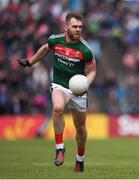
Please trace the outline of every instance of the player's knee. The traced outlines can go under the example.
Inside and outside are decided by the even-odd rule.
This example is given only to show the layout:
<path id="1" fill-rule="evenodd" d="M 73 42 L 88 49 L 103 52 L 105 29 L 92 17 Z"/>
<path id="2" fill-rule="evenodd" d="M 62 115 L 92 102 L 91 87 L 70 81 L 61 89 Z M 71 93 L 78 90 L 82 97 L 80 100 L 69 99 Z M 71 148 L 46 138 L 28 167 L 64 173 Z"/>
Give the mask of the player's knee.
<path id="1" fill-rule="evenodd" d="M 64 111 L 64 109 L 60 106 L 55 106 L 53 110 L 54 116 L 56 116 L 57 117 L 62 115 Z"/>

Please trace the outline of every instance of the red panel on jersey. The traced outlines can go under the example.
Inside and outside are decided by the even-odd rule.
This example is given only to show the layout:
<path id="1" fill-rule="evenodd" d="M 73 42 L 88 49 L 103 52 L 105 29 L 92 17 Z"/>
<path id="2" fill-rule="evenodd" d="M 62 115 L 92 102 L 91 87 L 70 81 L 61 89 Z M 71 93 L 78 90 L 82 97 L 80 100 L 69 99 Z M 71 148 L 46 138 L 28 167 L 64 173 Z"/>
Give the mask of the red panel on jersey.
<path id="1" fill-rule="evenodd" d="M 68 48 L 64 46 L 60 45 L 56 45 L 54 48 L 54 51 L 62 55 L 66 56 L 70 58 L 80 58 L 78 59 L 83 60 L 83 55 L 81 51 L 70 48 Z"/>

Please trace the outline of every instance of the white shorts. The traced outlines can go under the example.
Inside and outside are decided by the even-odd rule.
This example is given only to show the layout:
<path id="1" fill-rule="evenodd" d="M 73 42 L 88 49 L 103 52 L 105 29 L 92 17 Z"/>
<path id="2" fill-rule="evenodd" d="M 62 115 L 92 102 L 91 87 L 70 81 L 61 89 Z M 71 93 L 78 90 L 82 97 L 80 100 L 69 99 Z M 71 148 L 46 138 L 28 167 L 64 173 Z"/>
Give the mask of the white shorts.
<path id="1" fill-rule="evenodd" d="M 86 92 L 83 96 L 77 96 L 73 95 L 72 91 L 69 89 L 65 88 L 62 86 L 58 84 L 54 83 L 52 83 L 50 89 L 52 91 L 55 89 L 59 89 L 63 91 L 68 97 L 70 97 L 69 103 L 68 103 L 67 107 L 73 109 L 74 109 L 80 112 L 86 112 L 88 105 L 88 97 Z"/>

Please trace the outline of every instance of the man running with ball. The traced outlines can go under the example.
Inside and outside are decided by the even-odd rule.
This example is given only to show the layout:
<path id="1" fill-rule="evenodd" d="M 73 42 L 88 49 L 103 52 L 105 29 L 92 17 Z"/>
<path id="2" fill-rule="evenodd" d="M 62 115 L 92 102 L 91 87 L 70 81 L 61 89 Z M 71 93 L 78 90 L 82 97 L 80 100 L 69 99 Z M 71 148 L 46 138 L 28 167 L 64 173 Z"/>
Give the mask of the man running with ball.
<path id="1" fill-rule="evenodd" d="M 76 172 L 84 172 L 84 159 L 85 149 L 87 137 L 86 123 L 87 107 L 87 101 L 88 99 L 86 91 L 85 93 L 79 96 L 73 94 L 69 88 L 69 81 L 71 77 L 77 74 L 83 74 L 87 77 L 89 85 L 92 83 L 95 78 L 96 74 L 96 66 L 95 59 L 93 55 L 90 47 L 86 41 L 85 41 L 81 35 L 82 31 L 83 24 L 83 20 L 81 15 L 75 12 L 71 12 L 67 14 L 65 20 L 65 24 L 64 26 L 65 32 L 61 34 L 56 35 L 52 35 L 48 38 L 48 42 L 38 49 L 38 51 L 29 59 L 21 59 L 18 61 L 20 65 L 24 67 L 31 66 L 39 61 L 51 51 L 53 51 L 54 55 L 53 74 L 53 81 L 51 85 L 52 104 L 53 106 L 52 116 L 55 136 L 56 150 L 55 165 L 58 166 L 63 165 L 64 161 L 65 148 L 63 139 L 64 125 L 65 127 L 64 120 L 64 110 L 67 105 L 71 110 L 76 131 L 77 152 L 74 170 Z"/>

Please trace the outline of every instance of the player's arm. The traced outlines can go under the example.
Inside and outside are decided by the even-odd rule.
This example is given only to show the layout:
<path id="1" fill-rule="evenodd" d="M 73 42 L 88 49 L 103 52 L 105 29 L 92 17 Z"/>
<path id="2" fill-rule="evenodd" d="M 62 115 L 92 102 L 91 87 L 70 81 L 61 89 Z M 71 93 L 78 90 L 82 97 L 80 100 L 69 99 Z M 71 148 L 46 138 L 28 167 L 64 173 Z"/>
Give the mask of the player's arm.
<path id="1" fill-rule="evenodd" d="M 88 80 L 89 85 L 90 87 L 90 85 L 94 80 L 96 75 L 96 71 L 97 67 L 96 69 L 96 64 L 95 60 L 91 63 L 86 64 L 86 76 Z"/>
<path id="2" fill-rule="evenodd" d="M 48 45 L 48 43 L 40 47 L 36 53 L 29 59 L 21 59 L 19 60 L 19 64 L 24 67 L 31 66 L 40 60 L 50 52 L 51 50 Z"/>
<path id="3" fill-rule="evenodd" d="M 48 45 L 48 43 L 40 47 L 36 53 L 33 55 L 35 56 L 33 56 L 29 59 L 29 63 L 32 65 L 39 61 L 40 60 L 50 52 L 51 50 Z"/>

